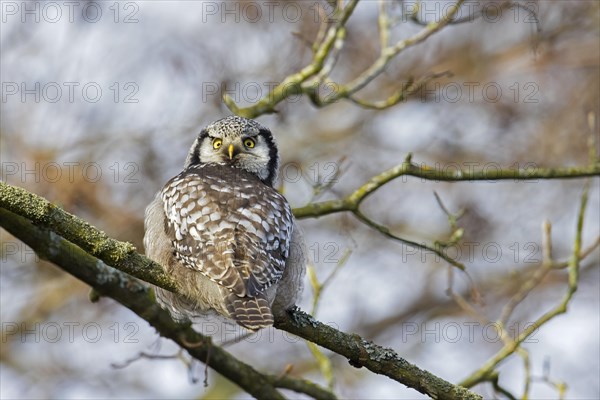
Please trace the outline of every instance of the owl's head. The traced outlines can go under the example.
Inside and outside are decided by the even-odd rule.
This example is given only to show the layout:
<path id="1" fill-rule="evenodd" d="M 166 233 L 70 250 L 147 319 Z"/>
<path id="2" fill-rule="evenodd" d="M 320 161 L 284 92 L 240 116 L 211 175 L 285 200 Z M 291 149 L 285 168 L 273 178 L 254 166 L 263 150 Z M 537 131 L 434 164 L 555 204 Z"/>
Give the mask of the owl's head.
<path id="1" fill-rule="evenodd" d="M 276 178 L 279 161 L 278 149 L 270 131 L 255 121 L 237 116 L 230 116 L 212 123 L 202 130 L 192 146 L 186 160 L 184 169 L 206 163 L 214 163 L 232 166 L 243 169 L 255 175 L 267 185 L 272 186 Z"/>

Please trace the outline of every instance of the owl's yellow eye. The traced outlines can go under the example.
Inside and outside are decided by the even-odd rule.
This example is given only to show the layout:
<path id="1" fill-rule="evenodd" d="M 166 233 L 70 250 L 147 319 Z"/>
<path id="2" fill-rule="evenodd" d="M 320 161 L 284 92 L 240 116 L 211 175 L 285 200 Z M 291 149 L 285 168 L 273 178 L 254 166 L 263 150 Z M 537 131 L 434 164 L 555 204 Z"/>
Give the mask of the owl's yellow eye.
<path id="1" fill-rule="evenodd" d="M 244 143 L 244 146 L 248 148 L 252 148 L 256 145 L 255 144 L 254 140 L 250 138 L 246 138 L 243 143 Z"/>
<path id="2" fill-rule="evenodd" d="M 215 138 L 213 141 L 213 148 L 215 149 L 219 149 L 222 145 L 222 139 L 218 138 Z"/>

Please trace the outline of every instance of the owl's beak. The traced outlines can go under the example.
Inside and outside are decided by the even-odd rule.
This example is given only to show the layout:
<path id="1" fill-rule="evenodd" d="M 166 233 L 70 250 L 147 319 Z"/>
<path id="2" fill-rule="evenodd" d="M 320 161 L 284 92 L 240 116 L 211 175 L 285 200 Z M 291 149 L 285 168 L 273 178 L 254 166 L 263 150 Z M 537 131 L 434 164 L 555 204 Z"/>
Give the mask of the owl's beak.
<path id="1" fill-rule="evenodd" d="M 228 148 L 228 154 L 231 161 L 233 159 L 234 151 L 234 145 L 232 144 L 230 144 Z"/>

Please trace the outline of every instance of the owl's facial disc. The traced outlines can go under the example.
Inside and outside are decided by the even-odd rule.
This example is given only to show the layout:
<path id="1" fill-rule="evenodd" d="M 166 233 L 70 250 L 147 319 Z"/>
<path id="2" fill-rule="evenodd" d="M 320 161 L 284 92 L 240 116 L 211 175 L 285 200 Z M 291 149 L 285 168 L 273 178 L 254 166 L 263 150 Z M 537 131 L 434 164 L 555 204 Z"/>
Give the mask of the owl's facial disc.
<path id="1" fill-rule="evenodd" d="M 279 158 L 277 148 L 270 131 L 252 120 L 234 116 L 230 116 L 211 124 L 201 131 L 189 152 L 184 168 L 203 163 L 214 163 L 230 165 L 245 170 L 254 174 L 267 185 L 272 186 L 276 178 Z"/>

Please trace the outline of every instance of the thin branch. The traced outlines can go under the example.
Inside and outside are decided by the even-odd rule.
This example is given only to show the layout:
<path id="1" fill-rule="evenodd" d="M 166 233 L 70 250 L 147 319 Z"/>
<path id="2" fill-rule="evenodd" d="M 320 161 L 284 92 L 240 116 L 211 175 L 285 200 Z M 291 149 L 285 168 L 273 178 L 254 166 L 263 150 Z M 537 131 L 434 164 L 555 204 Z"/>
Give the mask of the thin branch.
<path id="1" fill-rule="evenodd" d="M 533 377 L 534 380 L 543 382 L 557 390 L 559 396 L 559 400 L 563 400 L 565 397 L 566 391 L 568 387 L 566 383 L 561 381 L 557 381 L 550 378 L 550 359 L 545 357 L 543 365 L 543 375 L 540 377 Z"/>
<path id="2" fill-rule="evenodd" d="M 330 104 L 337 101 L 342 98 L 346 98 L 359 91 L 366 86 L 383 72 L 391 60 L 396 57 L 403 51 L 422 42 L 449 24 L 454 16 L 460 8 L 464 0 L 458 0 L 439 21 L 430 23 L 421 31 L 409 38 L 399 41 L 392 46 L 389 46 L 382 50 L 378 59 L 368 68 L 356 78 L 345 85 L 341 86 L 339 91 L 333 96 L 329 96 L 321 105 Z"/>
<path id="3" fill-rule="evenodd" d="M 514 353 L 518 354 L 523 359 L 525 378 L 522 399 L 528 398 L 532 380 L 530 357 L 527 349 L 520 347 L 522 343 L 533 331 L 515 342 L 506 328 L 506 324 L 518 304 L 536 287 L 552 268 L 554 264 L 551 253 L 551 224 L 546 221 L 543 225 L 544 258 L 540 267 L 534 270 L 533 274 L 526 280 L 503 308 L 499 319 L 494 322 L 488 319 L 476 309 L 459 294 L 454 293 L 452 288 L 453 270 L 449 268 L 449 278 L 448 293 L 458 306 L 483 324 L 494 324 L 498 330 L 500 337 L 504 344 L 504 349 L 511 349 L 504 353 L 504 358 L 498 359 L 496 364 L 488 366 L 486 371 L 478 370 L 479 375 L 477 383 L 490 382 L 494 389 L 506 395 L 500 388 L 498 381 L 498 375 L 495 369 L 499 362 Z M 587 248 L 586 252 L 579 250 L 579 260 L 583 260 L 589 253 Z M 541 318 L 536 322 L 538 330 L 549 319 L 541 322 Z M 580 213 L 580 221 L 583 222 L 583 214 Z M 585 188 L 583 197 L 587 196 Z M 578 224 L 578 230 L 583 227 Z"/>
<path id="4" fill-rule="evenodd" d="M 275 106 L 291 95 L 304 94 L 308 96 L 315 106 L 321 107 L 334 103 L 342 99 L 348 99 L 366 108 L 380 109 L 387 108 L 403 100 L 438 75 L 434 74 L 419 80 L 417 85 L 408 85 L 395 93 L 386 100 L 371 102 L 357 99 L 353 96 L 381 74 L 393 59 L 406 49 L 421 43 L 450 23 L 465 0 L 458 0 L 439 21 L 429 23 L 421 31 L 410 37 L 389 46 L 390 21 L 383 1 L 380 3 L 378 21 L 381 50 L 378 58 L 365 70 L 347 84 L 339 84 L 328 79 L 334 67 L 344 42 L 345 36 L 345 27 L 359 0 L 351 0 L 343 9 L 337 8 L 338 17 L 335 24 L 331 26 L 320 42 L 321 30 L 315 41 L 316 46 L 311 62 L 297 73 L 288 76 L 254 105 L 243 108 L 238 107 L 229 95 L 224 94 L 223 100 L 227 107 L 235 114 L 249 118 L 254 118 L 265 113 L 275 112 Z M 322 98 L 318 92 L 319 86 L 325 82 L 336 89 L 330 94 Z"/>
<path id="5" fill-rule="evenodd" d="M 587 248 L 582 250 L 580 259 L 585 259 L 590 254 L 598 247 L 600 247 L 600 236 L 598 236 L 594 242 L 589 246 Z M 562 262 L 555 262 L 552 264 L 552 268 L 555 269 L 563 269 L 568 267 L 569 265 L 569 261 L 564 261 Z"/>
<path id="6" fill-rule="evenodd" d="M 420 91 L 423 88 L 431 81 L 443 77 L 449 77 L 453 75 L 448 71 L 437 73 L 432 73 L 425 76 L 415 82 L 411 79 L 404 83 L 401 88 L 386 99 L 378 101 L 369 102 L 369 101 L 359 99 L 354 95 L 348 96 L 348 99 L 366 109 L 381 110 L 389 108 L 399 103 L 407 100 L 409 96 Z"/>
<path id="7" fill-rule="evenodd" d="M 577 220 L 575 238 L 573 246 L 573 251 L 569 262 L 568 271 L 568 284 L 567 291 L 559 304 L 549 311 L 541 316 L 533 323 L 527 326 L 519 336 L 515 340 L 505 344 L 502 349 L 498 352 L 481 367 L 460 383 L 461 385 L 469 388 L 481 382 L 488 380 L 490 375 L 496 366 L 515 351 L 521 343 L 525 340 L 543 325 L 555 317 L 561 314 L 566 313 L 567 307 L 578 287 L 579 271 L 579 266 L 581 258 L 581 248 L 583 224 L 585 212 L 587 204 L 590 181 L 588 180 L 582 193 Z"/>
<path id="8" fill-rule="evenodd" d="M 500 393 L 507 397 L 510 400 L 517 400 L 517 398 L 509 391 L 503 387 L 499 384 L 499 373 L 495 373 L 490 377 L 490 381 L 495 392 Z"/>
<path id="9" fill-rule="evenodd" d="M 432 167 L 426 164 L 416 165 L 411 162 L 412 154 L 409 153 L 403 163 L 373 177 L 349 195 L 341 199 L 313 203 L 294 209 L 294 214 L 298 219 L 318 217 L 340 212 L 351 212 L 362 222 L 390 238 L 420 249 L 432 252 L 461 270 L 465 269 L 463 264 L 447 255 L 440 246 L 420 243 L 400 237 L 390 232 L 388 228 L 370 219 L 360 211 L 360 205 L 369 196 L 386 184 L 402 176 L 411 176 L 433 181 L 452 181 L 456 182 L 465 181 L 520 180 L 525 181 L 533 179 L 568 179 L 592 176 L 600 176 L 600 164 L 582 167 L 543 169 L 545 168 L 517 169 L 487 168 L 480 170 L 471 169 L 467 170 L 457 169 L 443 169 Z"/>
<path id="10" fill-rule="evenodd" d="M 434 253 L 452 265 L 463 271 L 466 271 L 464 264 L 450 257 L 440 249 L 421 243 L 405 239 L 392 233 L 386 226 L 377 223 L 367 217 L 358 210 L 352 210 L 353 214 L 361 221 L 372 228 L 378 231 L 385 236 L 391 239 L 395 240 L 413 247 Z"/>
<path id="11" fill-rule="evenodd" d="M 387 183 L 402 176 L 412 176 L 431 181 L 464 182 L 508 180 L 523 181 L 538 179 L 570 179 L 600 176 L 600 163 L 596 163 L 589 166 L 560 168 L 529 168 L 525 169 L 507 168 L 485 168 L 478 170 L 471 168 L 467 170 L 454 168 L 456 164 L 452 164 L 453 168 L 441 168 L 427 165 L 422 162 L 421 166 L 411 163 L 412 154 L 408 154 L 404 162 L 371 178 L 371 179 L 342 200 L 335 200 L 313 203 L 294 209 L 295 216 L 300 219 L 304 218 L 317 217 L 344 211 L 353 211 L 371 194 Z"/>
<path id="12" fill-rule="evenodd" d="M 329 284 L 337 273 L 346 263 L 351 253 L 351 249 L 347 249 L 344 253 L 334 269 L 323 282 L 319 282 L 314 267 L 310 265 L 307 268 L 307 272 L 313 293 L 313 297 L 312 308 L 310 314 L 316 318 L 318 307 L 322 292 Z M 334 382 L 334 377 L 332 364 L 330 359 L 319 349 L 317 345 L 309 341 L 307 341 L 308 348 L 315 359 L 321 372 L 327 381 L 329 388 L 333 388 Z"/>
<path id="13" fill-rule="evenodd" d="M 523 399 L 528 399 L 532 380 L 531 368 L 531 364 L 529 355 L 529 351 L 523 348 L 524 347 L 519 347 L 516 351 L 523 360 L 525 378 L 524 381 L 523 395 L 520 397 Z"/>
<path id="14" fill-rule="evenodd" d="M 544 278 L 552 268 L 552 261 L 551 250 L 552 246 L 551 241 L 551 224 L 546 220 L 543 225 L 544 253 L 542 265 L 534 272 L 530 278 L 523 282 L 523 283 L 517 292 L 513 295 L 509 301 L 503 308 L 497 323 L 499 323 L 504 326 L 508 323 L 509 318 L 513 314 L 514 310 L 527 296 Z"/>
<path id="15" fill-rule="evenodd" d="M 326 381 L 329 388 L 332 389 L 334 385 L 334 380 L 333 367 L 331 361 L 319 348 L 314 342 L 306 341 L 307 346 L 312 355 L 315 359 L 317 363 L 318 367 Z"/>
<path id="16" fill-rule="evenodd" d="M 121 363 L 111 363 L 111 367 L 118 369 L 122 369 L 127 367 L 137 361 L 144 359 L 148 359 L 152 360 L 156 359 L 160 360 L 177 359 L 181 358 L 182 350 L 181 352 L 181 348 L 176 354 L 170 355 L 150 354 L 142 351 L 133 357 L 130 358 Z"/>
<path id="17" fill-rule="evenodd" d="M 331 400 L 336 400 L 337 398 L 332 392 L 310 381 L 303 379 L 298 379 L 292 378 L 286 375 L 280 376 L 273 376 L 275 375 L 269 377 L 271 382 L 275 387 L 294 391 L 298 393 L 303 393 L 316 399 Z"/>
<path id="18" fill-rule="evenodd" d="M 385 0 L 379 0 L 379 7 L 378 24 L 380 43 L 380 50 L 382 51 L 389 46 L 390 23 L 390 19 L 387 11 L 387 7 L 388 2 Z"/>
<path id="19" fill-rule="evenodd" d="M 316 344 L 309 341 L 306 342 L 308 348 L 316 362 L 321 373 L 328 383 L 328 387 L 332 388 L 334 384 L 334 378 L 331 360 L 322 352 Z M 309 279 L 309 282 L 313 291 L 313 298 L 311 314 L 316 317 L 318 304 L 322 292 L 323 286 L 318 280 L 315 269 L 312 265 L 307 265 L 307 275 Z"/>
<path id="20" fill-rule="evenodd" d="M 434 191 L 434 196 L 443 213 L 447 216 L 450 227 L 452 231 L 452 237 L 458 236 L 457 239 L 450 240 L 449 243 L 452 244 L 456 243 L 456 241 L 462 237 L 462 232 L 459 234 L 456 233 L 461 229 L 457 225 L 458 220 L 464 215 L 465 211 L 464 209 L 459 210 L 456 214 L 450 213 L 448 209 L 447 209 L 438 193 Z"/>
<path id="21" fill-rule="evenodd" d="M 499 5 L 497 9 L 498 13 L 491 14 L 496 10 L 491 7 L 485 7 L 480 10 L 476 10 L 473 14 L 458 18 L 453 19 L 448 25 L 456 25 L 474 21 L 474 20 L 483 16 L 492 17 L 502 15 L 502 11 L 513 8 L 518 8 L 527 11 L 535 23 L 537 32 L 540 33 L 542 29 L 536 12 L 527 6 L 522 4 L 507 0 Z M 415 9 L 413 13 L 409 16 L 411 21 L 418 25 L 425 26 L 429 23 L 418 18 L 418 9 Z"/>
<path id="22" fill-rule="evenodd" d="M 254 105 L 246 108 L 241 108 L 237 106 L 232 98 L 228 94 L 224 94 L 223 100 L 227 107 L 235 114 L 248 118 L 254 118 L 265 113 L 270 113 L 274 112 L 274 107 L 289 96 L 301 93 L 303 91 L 301 84 L 321 71 L 335 43 L 339 38 L 339 32 L 344 29 L 346 23 L 352 14 L 359 0 L 351 0 L 343 9 L 340 13 L 336 23 L 328 30 L 322 43 L 316 50 L 313 56 L 311 63 L 303 68 L 297 73 L 287 76 L 280 84 L 275 87 Z"/>

